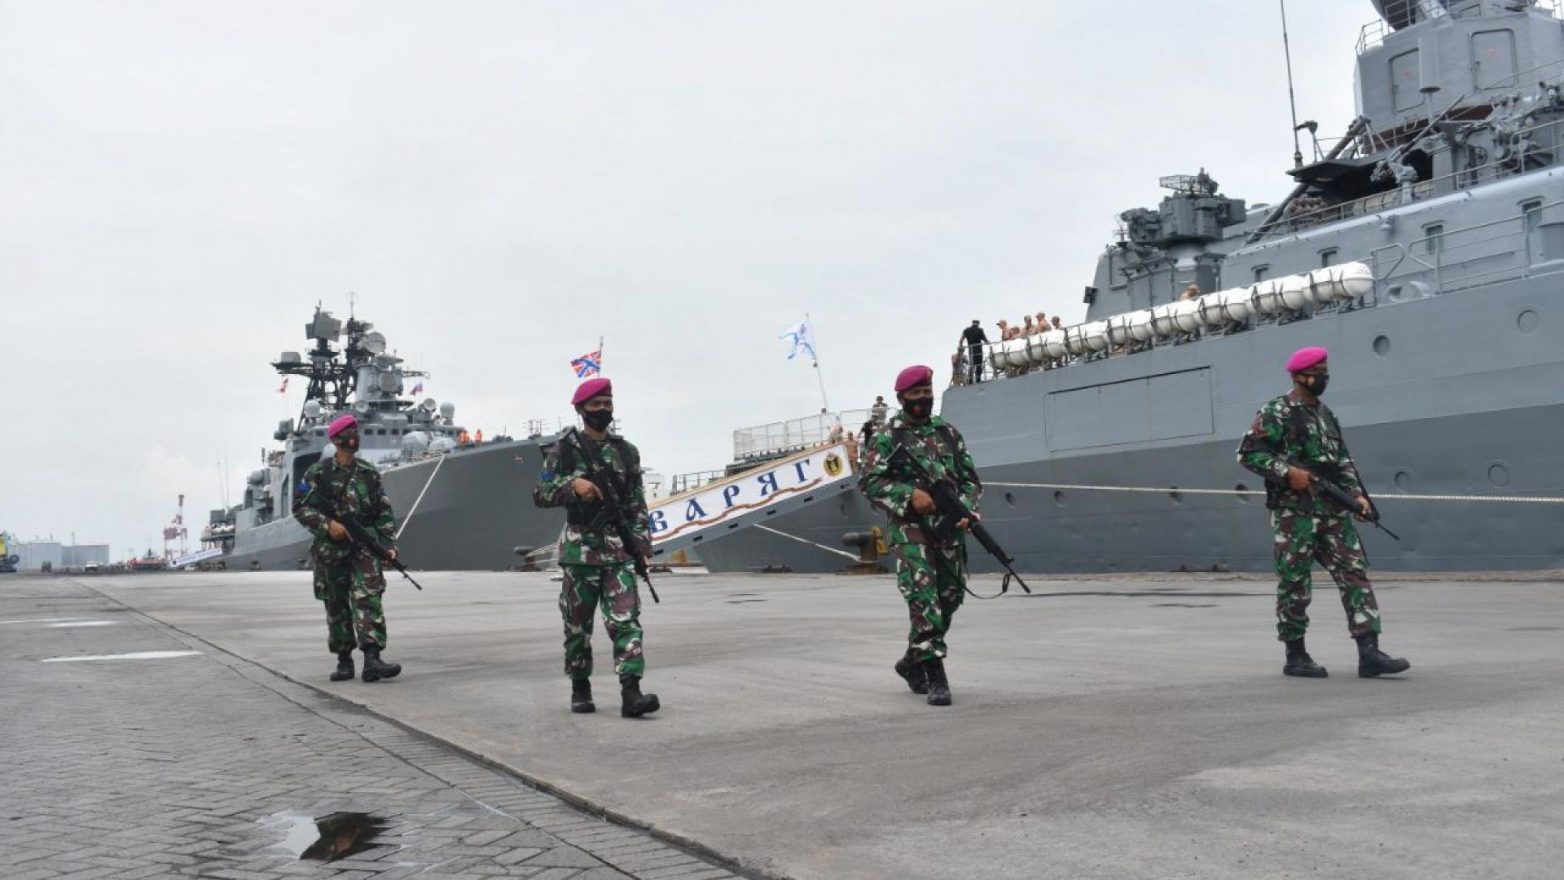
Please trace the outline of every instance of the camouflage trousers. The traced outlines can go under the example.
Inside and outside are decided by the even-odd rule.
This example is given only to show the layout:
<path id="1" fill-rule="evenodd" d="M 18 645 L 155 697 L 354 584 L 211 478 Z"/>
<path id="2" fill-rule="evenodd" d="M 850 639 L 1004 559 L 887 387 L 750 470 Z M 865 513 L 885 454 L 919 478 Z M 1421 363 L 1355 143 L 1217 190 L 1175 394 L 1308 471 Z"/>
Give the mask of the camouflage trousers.
<path id="1" fill-rule="evenodd" d="M 382 607 L 382 596 L 386 584 L 378 560 L 368 552 L 355 552 L 340 560 L 328 563 L 318 559 L 314 563 L 314 594 L 325 605 L 329 635 L 328 649 L 335 653 L 350 651 L 356 646 L 362 649 L 386 647 L 386 623 Z"/>
<path id="2" fill-rule="evenodd" d="M 573 678 L 588 678 L 593 669 L 591 640 L 596 610 L 601 606 L 606 632 L 612 641 L 616 675 L 643 676 L 645 664 L 642 649 L 643 632 L 638 620 L 640 604 L 633 566 L 629 562 L 605 566 L 562 564 L 562 588 L 559 603 L 564 625 L 565 673 Z"/>
<path id="3" fill-rule="evenodd" d="M 891 549 L 897 561 L 897 587 L 907 604 L 910 620 L 908 656 L 916 662 L 945 657 L 947 652 L 945 637 L 950 628 L 953 616 L 964 602 L 967 558 L 964 544 L 935 548 L 919 543 L 894 543 Z"/>
<path id="4" fill-rule="evenodd" d="M 1352 518 L 1346 514 L 1315 515 L 1284 509 L 1271 510 L 1276 568 L 1278 576 L 1276 615 L 1278 639 L 1286 641 L 1302 638 L 1308 626 L 1307 610 L 1312 597 L 1312 564 L 1317 561 L 1328 571 L 1338 587 L 1350 634 L 1354 637 L 1381 632 L 1381 622 L 1376 600 L 1367 575 L 1367 559 Z"/>

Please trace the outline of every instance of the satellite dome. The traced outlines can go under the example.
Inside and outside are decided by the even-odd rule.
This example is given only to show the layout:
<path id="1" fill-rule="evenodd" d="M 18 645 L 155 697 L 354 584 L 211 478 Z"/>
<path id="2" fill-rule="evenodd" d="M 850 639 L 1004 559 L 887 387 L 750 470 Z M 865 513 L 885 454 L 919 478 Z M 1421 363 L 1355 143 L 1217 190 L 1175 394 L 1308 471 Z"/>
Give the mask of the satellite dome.
<path id="1" fill-rule="evenodd" d="M 316 419 L 320 417 L 321 411 L 321 403 L 317 400 L 312 399 L 305 402 L 303 410 L 306 417 L 312 419 Z"/>
<path id="2" fill-rule="evenodd" d="M 454 418 L 455 407 L 453 403 L 449 402 L 440 404 L 440 413 L 444 418 L 449 419 Z"/>
<path id="3" fill-rule="evenodd" d="M 427 433 L 420 431 L 413 431 L 403 435 L 401 447 L 405 456 L 414 457 L 423 455 L 430 448 L 430 437 Z"/>

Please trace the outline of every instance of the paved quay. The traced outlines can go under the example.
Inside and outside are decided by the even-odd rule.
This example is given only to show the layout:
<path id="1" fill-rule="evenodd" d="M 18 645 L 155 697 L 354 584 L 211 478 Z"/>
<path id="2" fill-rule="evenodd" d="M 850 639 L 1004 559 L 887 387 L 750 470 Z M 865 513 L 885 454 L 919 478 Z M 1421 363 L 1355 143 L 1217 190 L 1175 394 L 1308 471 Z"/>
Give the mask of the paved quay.
<path id="1" fill-rule="evenodd" d="M 661 578 L 662 604 L 646 607 L 648 688 L 663 696 L 664 710 L 643 721 L 568 713 L 554 583 L 544 574 L 429 573 L 420 594 L 394 576 L 387 604 L 391 657 L 406 668 L 394 683 L 329 683 L 324 620 L 303 572 L 105 577 L 81 582 L 203 642 L 342 698 L 674 839 L 696 842 L 756 875 L 798 878 L 1449 877 L 1556 877 L 1564 836 L 1564 584 L 1550 577 L 1381 580 L 1387 649 L 1414 662 L 1400 679 L 1359 680 L 1332 586 L 1319 590 L 1311 650 L 1333 675 L 1324 681 L 1284 679 L 1271 625 L 1272 584 L 1265 578 L 1205 574 L 1037 580 L 1038 596 L 968 603 L 956 620 L 949 666 L 957 704 L 928 708 L 889 671 L 905 633 L 905 612 L 889 577 L 685 575 Z M 613 696 L 603 676 L 598 699 Z"/>
<path id="2" fill-rule="evenodd" d="M 10 880 L 135 880 L 168 877 L 207 877 L 231 880 L 333 876 L 339 880 L 525 877 L 535 880 L 716 880 L 737 875 L 638 831 L 591 816 L 434 742 L 165 627 L 62 577 L 0 579 L 0 734 L 6 757 L 0 769 L 0 878 Z M 368 847 L 332 862 L 299 861 L 299 855 L 320 836 L 311 818 L 351 812 L 372 813 L 384 830 Z"/>

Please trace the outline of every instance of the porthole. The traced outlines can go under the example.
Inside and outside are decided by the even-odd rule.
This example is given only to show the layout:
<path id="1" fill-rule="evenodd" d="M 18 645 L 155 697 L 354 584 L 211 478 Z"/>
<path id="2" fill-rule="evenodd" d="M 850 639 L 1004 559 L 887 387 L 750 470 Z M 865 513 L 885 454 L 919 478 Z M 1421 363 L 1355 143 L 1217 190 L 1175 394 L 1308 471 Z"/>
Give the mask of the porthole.
<path id="1" fill-rule="evenodd" d="M 1517 321 L 1517 326 L 1520 332 L 1529 334 L 1535 331 L 1540 324 L 1540 316 L 1537 311 L 1530 309 L 1525 309 L 1518 314 Z"/>
<path id="2" fill-rule="evenodd" d="M 1053 498 L 1056 504 L 1056 505 L 1063 506 L 1065 500 L 1065 496 L 1062 490 L 1056 490 L 1053 494 Z"/>
<path id="3" fill-rule="evenodd" d="M 1373 349 L 1377 355 L 1384 356 L 1388 355 L 1391 349 L 1391 342 L 1388 336 L 1382 334 L 1376 337 L 1373 341 Z"/>
<path id="4" fill-rule="evenodd" d="M 1249 490 L 1246 484 L 1240 483 L 1235 486 L 1234 492 L 1238 493 L 1236 496 L 1239 502 L 1246 504 L 1251 500 L 1250 496 L 1247 494 Z"/>
<path id="5" fill-rule="evenodd" d="M 1412 484 L 1412 475 L 1407 470 L 1398 470 L 1394 472 L 1393 481 L 1397 488 L 1405 492 L 1411 490 Z"/>
<path id="6" fill-rule="evenodd" d="M 1505 464 L 1501 462 L 1494 462 L 1488 469 L 1487 473 L 1489 482 L 1496 487 L 1505 487 L 1510 484 L 1511 478 L 1509 470 Z"/>
<path id="7" fill-rule="evenodd" d="M 1170 498 L 1176 503 L 1181 503 L 1183 499 L 1183 494 L 1177 489 L 1179 488 L 1175 486 L 1170 489 L 1169 494 Z"/>
<path id="8" fill-rule="evenodd" d="M 1015 507 L 1015 497 L 1013 493 L 1008 491 L 1004 493 L 1004 499 L 1010 506 Z"/>

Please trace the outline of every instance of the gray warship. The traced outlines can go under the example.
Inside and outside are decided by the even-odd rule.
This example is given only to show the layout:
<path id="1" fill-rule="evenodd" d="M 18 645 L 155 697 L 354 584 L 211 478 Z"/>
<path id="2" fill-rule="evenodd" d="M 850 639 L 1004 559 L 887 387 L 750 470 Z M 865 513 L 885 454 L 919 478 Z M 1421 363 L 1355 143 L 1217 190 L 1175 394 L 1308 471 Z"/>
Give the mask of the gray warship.
<path id="1" fill-rule="evenodd" d="M 1234 463 L 1237 441 L 1263 403 L 1289 386 L 1281 366 L 1290 351 L 1311 344 L 1330 348 L 1333 379 L 1328 397 L 1371 493 L 1401 541 L 1364 528 L 1366 547 L 1376 568 L 1407 570 L 1506 570 L 1554 568 L 1564 564 L 1564 508 L 1539 500 L 1564 495 L 1564 368 L 1564 29 L 1557 0 L 1379 0 L 1356 42 L 1356 118 L 1341 138 L 1294 155 L 1291 192 L 1272 208 L 1227 197 L 1206 172 L 1162 179 L 1169 192 L 1157 208 L 1123 211 L 1121 235 L 1099 256 L 1084 323 L 989 346 L 985 382 L 950 387 L 942 394 L 941 413 L 961 429 L 985 479 L 985 521 L 1026 572 L 1264 570 L 1271 566 L 1270 535 L 1257 478 Z M 838 495 L 769 519 L 770 532 L 745 529 L 705 542 L 702 557 L 714 571 L 777 567 L 800 571 L 840 570 L 842 536 L 880 523 L 861 497 Z M 974 552 L 974 569 L 994 571 L 992 561 Z"/>
<path id="2" fill-rule="evenodd" d="M 349 317 L 345 323 L 318 307 L 304 331 L 314 348 L 304 353 L 284 352 L 272 366 L 279 374 L 309 383 L 299 417 L 280 422 L 272 438 L 282 446 L 262 451 L 262 466 L 248 475 L 241 504 L 213 512 L 201 538 L 204 545 L 224 548 L 223 566 L 230 569 L 295 569 L 306 565 L 311 535 L 291 517 L 293 493 L 307 467 L 329 451 L 326 424 L 340 413 L 353 413 L 362 424 L 360 455 L 378 466 L 401 529 L 400 555 L 411 568 L 447 570 L 504 570 L 517 564 L 516 548 L 533 549 L 553 543 L 560 526 L 531 503 L 531 481 L 542 465 L 542 447 L 555 439 L 540 433 L 522 440 L 500 437 L 477 443 L 454 420 L 454 404 L 404 398 L 406 379 L 423 376 L 386 348 L 386 339 L 370 322 Z"/>

